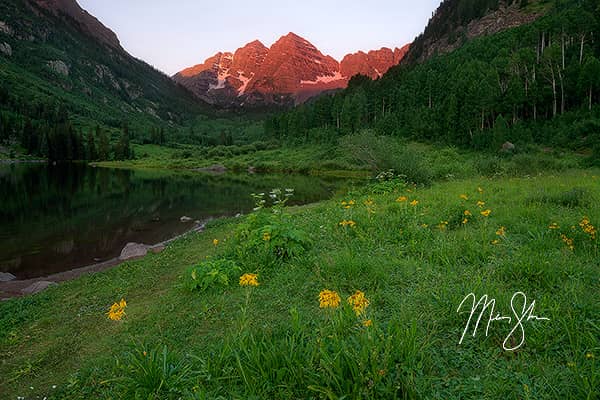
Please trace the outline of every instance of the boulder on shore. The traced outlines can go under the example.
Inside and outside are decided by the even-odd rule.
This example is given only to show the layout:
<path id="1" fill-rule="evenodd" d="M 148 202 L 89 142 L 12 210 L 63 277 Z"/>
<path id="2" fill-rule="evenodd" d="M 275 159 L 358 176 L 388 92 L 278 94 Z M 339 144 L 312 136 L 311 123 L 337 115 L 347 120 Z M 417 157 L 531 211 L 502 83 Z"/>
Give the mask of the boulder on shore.
<path id="1" fill-rule="evenodd" d="M 27 287 L 21 290 L 21 292 L 25 295 L 29 295 L 41 292 L 51 286 L 57 286 L 57 283 L 48 281 L 38 281 Z"/>
<path id="2" fill-rule="evenodd" d="M 148 250 L 148 246 L 143 244 L 135 243 L 128 243 L 123 249 L 119 257 L 119 259 L 123 261 L 135 258 L 143 257 L 147 254 Z"/>
<path id="3" fill-rule="evenodd" d="M 0 272 L 0 282 L 6 282 L 11 281 L 16 279 L 16 275 L 15 277 L 13 274 L 6 272 Z"/>

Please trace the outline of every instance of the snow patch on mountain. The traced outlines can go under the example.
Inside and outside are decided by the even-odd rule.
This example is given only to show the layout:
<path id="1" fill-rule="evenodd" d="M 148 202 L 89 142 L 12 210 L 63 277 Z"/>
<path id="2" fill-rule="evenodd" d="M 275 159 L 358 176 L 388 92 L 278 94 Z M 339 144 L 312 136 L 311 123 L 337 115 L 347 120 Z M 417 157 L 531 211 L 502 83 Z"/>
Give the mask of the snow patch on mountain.
<path id="1" fill-rule="evenodd" d="M 336 71 L 334 75 L 330 75 L 320 76 L 314 81 L 309 81 L 303 80 L 302 79 L 300 83 L 303 85 L 314 85 L 324 83 L 329 83 L 337 81 L 344 80 L 345 76 L 344 78 L 339 71 Z"/>

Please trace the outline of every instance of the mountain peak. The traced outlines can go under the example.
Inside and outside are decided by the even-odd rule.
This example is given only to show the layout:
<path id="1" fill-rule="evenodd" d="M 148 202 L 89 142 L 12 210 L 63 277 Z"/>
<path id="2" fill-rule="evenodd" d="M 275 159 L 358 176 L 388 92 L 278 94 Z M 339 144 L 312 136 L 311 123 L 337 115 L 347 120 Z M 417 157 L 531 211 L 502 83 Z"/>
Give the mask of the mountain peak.
<path id="1" fill-rule="evenodd" d="M 232 57 L 229 53 L 219 53 L 202 64 L 186 69 L 175 75 L 174 79 L 191 90 L 199 97 L 210 102 L 224 105 L 302 102 L 324 91 L 346 88 L 351 77 L 357 74 L 363 74 L 375 79 L 380 77 L 392 66 L 398 64 L 406 50 L 385 48 L 366 52 L 362 51 L 344 57 L 341 63 L 331 57 L 320 52 L 312 43 L 292 31 L 279 38 L 269 49 L 261 41 L 255 40 L 236 50 Z"/>

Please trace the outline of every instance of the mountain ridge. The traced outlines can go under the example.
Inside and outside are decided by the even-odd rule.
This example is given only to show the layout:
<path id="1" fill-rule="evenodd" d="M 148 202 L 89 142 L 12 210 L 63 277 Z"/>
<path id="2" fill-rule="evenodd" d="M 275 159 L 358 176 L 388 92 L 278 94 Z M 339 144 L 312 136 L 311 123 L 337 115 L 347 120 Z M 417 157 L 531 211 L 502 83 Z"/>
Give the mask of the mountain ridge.
<path id="1" fill-rule="evenodd" d="M 281 37 L 269 48 L 256 39 L 233 52 L 219 52 L 201 63 L 178 72 L 172 78 L 193 92 L 197 97 L 212 104 L 224 106 L 253 106 L 269 104 L 282 105 L 299 104 L 322 92 L 346 88 L 351 77 L 360 74 L 365 75 L 373 79 L 379 78 L 393 66 L 399 64 L 411 45 L 393 49 L 383 47 L 379 50 L 361 51 L 346 55 L 340 62 L 323 53 L 307 40 L 292 32 Z"/>

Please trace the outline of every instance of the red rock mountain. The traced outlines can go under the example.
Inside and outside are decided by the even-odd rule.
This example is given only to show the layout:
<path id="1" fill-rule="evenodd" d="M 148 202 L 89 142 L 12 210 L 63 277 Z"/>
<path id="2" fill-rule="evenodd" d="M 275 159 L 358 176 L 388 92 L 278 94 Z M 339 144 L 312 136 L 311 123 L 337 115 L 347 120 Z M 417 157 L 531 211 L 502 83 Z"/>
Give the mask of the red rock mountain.
<path id="1" fill-rule="evenodd" d="M 366 75 L 374 79 L 381 77 L 391 67 L 398 64 L 407 52 L 409 45 L 394 50 L 384 48 L 366 53 L 360 52 L 345 56 L 340 63 L 330 56 L 324 55 L 312 44 L 294 33 L 290 33 L 282 37 L 269 48 L 258 41 L 251 42 L 233 53 L 218 53 L 201 64 L 186 69 L 173 76 L 174 80 L 190 89 L 197 96 L 211 103 L 225 106 L 234 105 L 252 105 L 301 103 L 314 96 L 325 91 L 345 88 L 352 77 L 358 74 Z"/>

